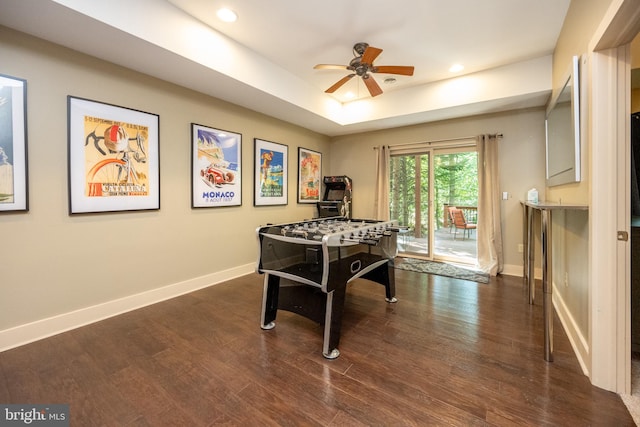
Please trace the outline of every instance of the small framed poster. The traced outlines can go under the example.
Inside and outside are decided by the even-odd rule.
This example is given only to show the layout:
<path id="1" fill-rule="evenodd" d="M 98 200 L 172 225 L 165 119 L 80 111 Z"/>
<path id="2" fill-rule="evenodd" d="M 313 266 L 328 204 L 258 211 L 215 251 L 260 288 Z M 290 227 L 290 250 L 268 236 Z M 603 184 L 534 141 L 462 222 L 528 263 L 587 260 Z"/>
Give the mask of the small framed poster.
<path id="1" fill-rule="evenodd" d="M 320 200 L 322 165 L 322 154 L 305 148 L 299 147 L 298 152 L 298 184 L 297 191 L 298 203 L 316 203 Z"/>
<path id="2" fill-rule="evenodd" d="M 242 186 L 241 151 L 242 138 L 241 134 L 192 123 L 191 135 L 192 139 L 192 208 L 209 207 L 238 206 L 242 204 L 242 196 L 241 192 Z"/>
<path id="3" fill-rule="evenodd" d="M 288 146 L 255 138 L 254 143 L 254 206 L 277 205 L 286 205 L 288 202 Z"/>
<path id="4" fill-rule="evenodd" d="M 7 211 L 28 211 L 28 185 L 27 162 L 27 112 L 26 108 L 27 94 L 26 90 L 27 84 L 26 80 L 8 76 L 0 75 L 0 212 Z"/>

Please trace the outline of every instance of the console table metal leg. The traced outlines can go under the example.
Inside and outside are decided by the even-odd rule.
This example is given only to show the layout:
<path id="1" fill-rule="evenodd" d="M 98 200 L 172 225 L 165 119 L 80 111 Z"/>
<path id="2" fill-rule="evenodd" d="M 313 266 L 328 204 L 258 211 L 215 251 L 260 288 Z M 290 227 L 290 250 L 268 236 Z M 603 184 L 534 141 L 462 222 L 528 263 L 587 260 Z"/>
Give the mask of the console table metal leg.
<path id="1" fill-rule="evenodd" d="M 553 362 L 553 314 L 552 291 L 552 285 L 550 281 L 552 273 L 551 215 L 551 211 L 544 209 L 541 212 L 541 235 L 542 257 L 542 274 L 544 317 L 544 359 L 549 362 Z"/>
<path id="2" fill-rule="evenodd" d="M 523 203 L 523 223 L 523 252 L 522 256 L 523 266 L 523 282 L 528 293 L 528 230 L 528 207 Z"/>
<path id="3" fill-rule="evenodd" d="M 526 271 L 527 287 L 529 298 L 529 303 L 534 305 L 535 297 L 535 288 L 534 265 L 534 261 L 535 243 L 533 235 L 533 217 L 535 213 L 531 207 L 525 205 L 526 217 L 527 221 L 526 225 L 527 229 L 527 235 L 526 256 L 527 260 L 526 265 Z"/>

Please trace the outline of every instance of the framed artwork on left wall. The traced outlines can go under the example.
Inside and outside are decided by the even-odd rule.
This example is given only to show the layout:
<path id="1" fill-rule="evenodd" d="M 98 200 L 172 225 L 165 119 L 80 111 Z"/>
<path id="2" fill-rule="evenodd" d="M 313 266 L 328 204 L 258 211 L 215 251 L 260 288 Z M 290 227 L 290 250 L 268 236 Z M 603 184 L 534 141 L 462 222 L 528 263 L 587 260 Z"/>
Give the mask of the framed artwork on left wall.
<path id="1" fill-rule="evenodd" d="M 321 184 L 322 164 L 322 154 L 318 152 L 304 148 L 299 147 L 298 152 L 298 186 L 297 190 L 298 196 L 298 203 L 317 203 L 320 199 Z"/>
<path id="2" fill-rule="evenodd" d="M 256 138 L 254 138 L 254 206 L 281 205 L 288 205 L 288 146 L 281 144 Z"/>
<path id="3" fill-rule="evenodd" d="M 81 98 L 68 96 L 68 152 L 69 208 L 70 214 L 98 212 L 109 212 L 147 210 L 160 209 L 159 144 L 159 115 Z"/>
<path id="4" fill-rule="evenodd" d="M 26 80 L 0 74 L 0 212 L 7 211 L 28 211 L 27 134 L 27 111 L 26 107 L 27 95 L 27 84 Z"/>

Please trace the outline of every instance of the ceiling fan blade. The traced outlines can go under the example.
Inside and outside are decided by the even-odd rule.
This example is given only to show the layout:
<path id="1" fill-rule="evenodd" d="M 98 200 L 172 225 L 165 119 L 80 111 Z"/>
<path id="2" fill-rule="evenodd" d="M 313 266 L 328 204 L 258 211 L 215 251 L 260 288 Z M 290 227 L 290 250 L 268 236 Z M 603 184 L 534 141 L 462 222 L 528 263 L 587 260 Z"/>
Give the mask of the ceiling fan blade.
<path id="1" fill-rule="evenodd" d="M 379 56 L 382 51 L 382 49 L 376 48 L 374 47 L 368 46 L 364 52 L 361 59 L 361 63 L 365 63 L 371 65 L 375 59 Z"/>
<path id="2" fill-rule="evenodd" d="M 362 78 L 369 91 L 372 97 L 374 97 L 383 93 L 382 89 L 380 87 L 372 76 L 368 75 Z"/>
<path id="3" fill-rule="evenodd" d="M 318 64 L 313 67 L 315 69 L 336 69 L 343 70 L 348 69 L 348 66 L 344 65 L 326 64 Z"/>
<path id="4" fill-rule="evenodd" d="M 412 76 L 414 72 L 414 66 L 378 66 L 372 68 L 370 72 L 379 73 L 394 74 L 401 75 Z"/>
<path id="5" fill-rule="evenodd" d="M 344 77 L 325 91 L 325 93 L 332 93 L 334 92 L 348 81 L 353 77 L 355 76 L 355 74 L 351 74 Z"/>

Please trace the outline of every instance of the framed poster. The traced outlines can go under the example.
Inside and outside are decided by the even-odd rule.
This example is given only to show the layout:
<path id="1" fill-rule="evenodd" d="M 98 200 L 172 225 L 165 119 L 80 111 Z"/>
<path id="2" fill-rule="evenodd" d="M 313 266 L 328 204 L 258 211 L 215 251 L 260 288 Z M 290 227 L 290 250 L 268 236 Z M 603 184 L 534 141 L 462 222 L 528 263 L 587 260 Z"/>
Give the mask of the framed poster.
<path id="1" fill-rule="evenodd" d="M 288 146 L 255 138 L 254 143 L 254 206 L 275 205 L 286 205 L 288 201 Z"/>
<path id="2" fill-rule="evenodd" d="M 160 208 L 159 167 L 159 115 L 84 99 L 68 96 L 68 135 L 69 209 L 71 214 L 80 213 L 149 210 Z"/>
<path id="3" fill-rule="evenodd" d="M 0 212 L 7 211 L 28 211 L 27 147 L 26 80 L 8 76 L 0 75 Z"/>
<path id="4" fill-rule="evenodd" d="M 320 201 L 322 162 L 322 154 L 305 148 L 299 147 L 298 152 L 298 184 L 297 191 L 298 203 L 315 203 Z"/>
<path id="5" fill-rule="evenodd" d="M 192 141 L 192 208 L 207 207 L 238 206 L 242 203 L 241 191 L 242 187 L 241 176 L 241 146 L 242 138 L 241 134 L 212 128 L 192 123 L 191 133 Z"/>

